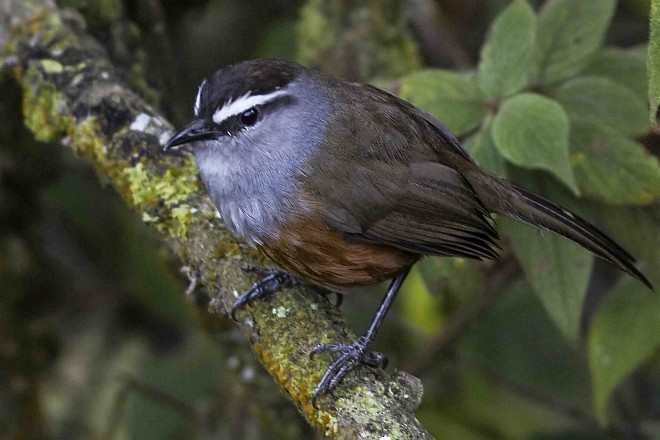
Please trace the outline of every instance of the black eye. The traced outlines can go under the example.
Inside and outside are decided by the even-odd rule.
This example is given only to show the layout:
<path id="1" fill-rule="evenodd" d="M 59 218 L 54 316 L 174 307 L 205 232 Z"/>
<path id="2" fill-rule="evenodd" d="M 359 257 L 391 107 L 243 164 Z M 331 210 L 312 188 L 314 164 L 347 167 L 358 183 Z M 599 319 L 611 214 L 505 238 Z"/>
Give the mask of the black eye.
<path id="1" fill-rule="evenodd" d="M 254 107 L 243 112 L 240 117 L 241 124 L 246 127 L 254 126 L 257 122 L 259 117 L 259 111 Z"/>

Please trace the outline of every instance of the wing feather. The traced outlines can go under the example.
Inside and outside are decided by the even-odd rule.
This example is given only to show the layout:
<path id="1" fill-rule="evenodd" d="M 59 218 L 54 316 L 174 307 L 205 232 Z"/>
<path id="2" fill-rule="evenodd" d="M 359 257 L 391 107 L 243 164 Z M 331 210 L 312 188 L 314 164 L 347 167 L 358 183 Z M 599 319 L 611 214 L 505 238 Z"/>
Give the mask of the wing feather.
<path id="1" fill-rule="evenodd" d="M 351 112 L 338 107 L 327 129 L 327 133 L 335 133 L 336 137 L 319 146 L 317 156 L 308 161 L 312 167 L 301 180 L 305 192 L 310 195 L 315 205 L 320 205 L 324 221 L 331 227 L 355 239 L 390 246 L 413 253 L 484 259 L 495 258 L 499 248 L 495 242 L 498 238 L 487 210 L 480 201 L 470 185 L 453 164 L 472 161 L 453 135 L 442 124 L 393 95 L 373 88 L 343 82 L 338 93 L 348 93 L 337 103 L 343 107 L 350 105 Z M 330 141 L 341 139 L 344 143 L 340 149 Z M 443 163 L 442 151 L 452 160 Z"/>
<path id="2" fill-rule="evenodd" d="M 407 171 L 370 177 L 379 180 L 378 185 L 372 181 L 364 182 L 366 175 L 357 180 L 366 191 L 358 198 L 368 200 L 356 203 L 354 197 L 345 197 L 337 201 L 337 205 L 326 207 L 325 221 L 332 227 L 354 238 L 373 243 L 387 245 L 413 253 L 446 256 L 456 256 L 475 259 L 490 259 L 498 257 L 497 234 L 491 223 L 489 215 L 470 187 L 456 171 L 441 164 L 427 163 L 407 167 Z M 336 185 L 342 187 L 345 183 Z"/>

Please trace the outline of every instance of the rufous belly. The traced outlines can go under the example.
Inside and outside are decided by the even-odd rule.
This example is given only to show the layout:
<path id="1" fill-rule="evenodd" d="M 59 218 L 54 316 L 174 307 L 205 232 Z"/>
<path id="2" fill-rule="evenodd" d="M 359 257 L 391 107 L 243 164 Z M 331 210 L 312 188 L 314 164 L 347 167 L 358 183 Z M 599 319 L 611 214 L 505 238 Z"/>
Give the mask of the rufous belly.
<path id="1" fill-rule="evenodd" d="M 363 242 L 333 230 L 320 220 L 304 219 L 281 228 L 277 238 L 263 242 L 258 248 L 261 252 L 276 263 L 283 269 L 294 276 L 321 286 L 340 291 L 345 287 L 372 284 L 392 278 L 419 260 L 419 255 L 400 250 L 393 247 Z"/>

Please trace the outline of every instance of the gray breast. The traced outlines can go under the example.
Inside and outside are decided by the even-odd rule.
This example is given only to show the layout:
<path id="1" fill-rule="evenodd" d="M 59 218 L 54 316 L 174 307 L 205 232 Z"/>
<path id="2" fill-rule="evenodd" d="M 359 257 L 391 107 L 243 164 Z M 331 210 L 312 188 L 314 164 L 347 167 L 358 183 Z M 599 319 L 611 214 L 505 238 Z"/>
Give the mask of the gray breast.
<path id="1" fill-rule="evenodd" d="M 330 104 L 323 88 L 307 78 L 302 78 L 290 83 L 286 90 L 294 97 L 289 103 L 265 115 L 260 123 L 234 136 L 224 136 L 217 140 L 206 142 L 195 149 L 195 155 L 201 178 L 206 186 L 228 229 L 254 245 L 276 236 L 280 226 L 286 223 L 293 211 L 304 212 L 308 209 L 300 195 L 300 182 L 308 173 L 307 159 L 321 143 L 330 114 Z"/>

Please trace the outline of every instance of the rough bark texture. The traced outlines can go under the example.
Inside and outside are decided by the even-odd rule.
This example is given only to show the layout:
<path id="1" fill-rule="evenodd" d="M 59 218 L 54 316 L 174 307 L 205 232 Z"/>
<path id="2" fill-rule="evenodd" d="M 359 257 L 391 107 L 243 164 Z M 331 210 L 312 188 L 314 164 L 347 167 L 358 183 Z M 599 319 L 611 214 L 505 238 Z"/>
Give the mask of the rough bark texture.
<path id="1" fill-rule="evenodd" d="M 239 293 L 255 280 L 239 269 L 244 264 L 264 264 L 255 254 L 227 233 L 197 178 L 197 170 L 191 158 L 162 157 L 159 152 L 161 143 L 171 132 L 172 127 L 137 95 L 123 85 L 101 46 L 84 32 L 84 21 L 76 14 L 59 9 L 50 0 L 6 0 L 0 3 L 0 59 L 6 72 L 22 86 L 24 121 L 39 141 L 59 141 L 92 163 L 102 179 L 110 182 L 129 206 L 160 234 L 163 240 L 198 276 L 198 280 L 213 297 L 219 292 L 217 309 L 227 311 Z M 355 369 L 333 395 L 320 398 L 318 410 L 311 405 L 311 392 L 328 364 L 328 354 L 310 360 L 309 351 L 317 343 L 350 342 L 354 337 L 328 301 L 312 289 L 291 289 L 248 307 L 240 315 L 240 322 L 260 361 L 310 424 L 332 438 L 431 438 L 413 415 L 422 397 L 422 387 L 417 379 L 405 373 L 376 373 L 366 368 Z"/>

